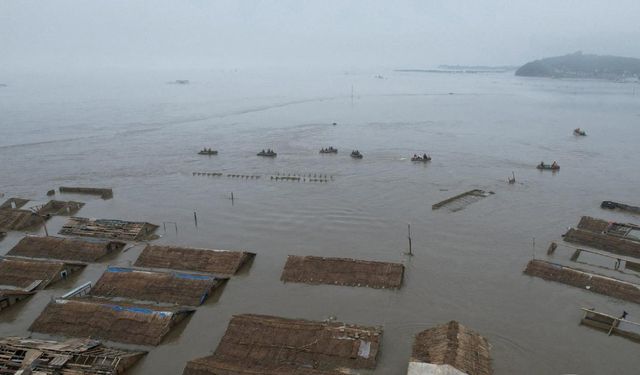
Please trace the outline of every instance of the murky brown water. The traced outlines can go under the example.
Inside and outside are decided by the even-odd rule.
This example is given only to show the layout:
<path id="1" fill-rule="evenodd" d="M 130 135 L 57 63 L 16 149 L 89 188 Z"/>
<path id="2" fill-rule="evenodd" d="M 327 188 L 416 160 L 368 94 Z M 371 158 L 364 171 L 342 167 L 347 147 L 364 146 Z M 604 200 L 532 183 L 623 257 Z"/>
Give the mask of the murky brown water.
<path id="1" fill-rule="evenodd" d="M 633 86 L 617 83 L 519 79 L 508 75 L 436 75 L 387 72 L 385 81 L 373 79 L 373 74 L 266 74 L 230 72 L 223 74 L 190 74 L 191 86 L 164 85 L 176 76 L 145 75 L 100 81 L 96 78 L 13 82 L 0 90 L 0 193 L 46 201 L 45 191 L 61 185 L 113 186 L 114 198 L 106 201 L 77 195 L 58 196 L 87 202 L 79 216 L 178 223 L 178 232 L 168 228 L 158 243 L 252 251 L 258 254 L 250 269 L 233 279 L 132 370 L 132 374 L 180 374 L 188 360 L 213 352 L 232 314 L 257 313 L 315 320 L 335 316 L 342 322 L 384 326 L 382 350 L 375 374 L 405 374 L 414 333 L 453 318 L 483 334 L 492 342 L 495 374 L 637 374 L 640 363 L 637 344 L 580 326 L 580 306 L 617 314 L 626 309 L 631 320 L 640 321 L 640 307 L 563 285 L 523 276 L 522 270 L 532 256 L 534 236 L 537 257 L 546 258 L 545 248 L 583 215 L 638 223 L 638 217 L 600 210 L 599 202 L 606 199 L 639 204 L 640 95 L 633 95 Z M 279 279 L 287 254 L 339 256 L 402 262 L 407 266 L 405 284 L 399 291 L 281 283 Z M 102 264 L 92 265 L 71 280 L 55 285 L 0 315 L 0 335 L 28 335 L 27 328 L 51 299 L 86 281 L 96 281 L 108 264 L 130 265 L 143 248 L 141 244 Z M 328 174 L 335 180 L 322 184 L 191 176 L 194 171 L 268 175 L 278 173 Z M 474 187 L 497 193 L 456 213 L 430 210 L 433 203 Z M 542 160 L 560 162 L 561 173 L 539 172 L 533 167 Z M 430 152 L 433 163 L 415 165 L 406 159 L 416 152 Z M 5 254 L 23 235 L 14 232 L 0 243 L 0 253 Z M 414 258 L 405 256 L 407 222 L 412 226 Z M 278 151 L 276 160 L 256 158 L 255 152 L 268 147 Z M 219 149 L 218 157 L 199 157 L 194 153 L 204 146 Z M 339 155 L 318 155 L 318 148 L 331 145 L 340 149 Z M 57 231 L 66 220 L 54 217 L 47 225 L 51 234 Z M 568 264 L 570 253 L 560 248 L 552 260 Z M 352 160 L 347 154 L 356 147 L 364 154 L 364 160 Z M 589 135 L 578 139 L 570 133 L 575 127 L 585 128 Z M 505 184 L 512 170 L 519 183 Z M 635 275 L 616 275 L 639 283 Z M 198 228 L 193 223 L 193 210 L 198 212 Z"/>

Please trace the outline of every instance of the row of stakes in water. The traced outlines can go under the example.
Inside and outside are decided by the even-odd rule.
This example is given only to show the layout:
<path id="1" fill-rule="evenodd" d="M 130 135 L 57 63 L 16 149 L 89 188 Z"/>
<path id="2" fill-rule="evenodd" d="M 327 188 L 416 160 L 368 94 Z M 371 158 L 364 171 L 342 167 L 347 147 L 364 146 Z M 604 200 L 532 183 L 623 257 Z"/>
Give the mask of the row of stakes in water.
<path id="1" fill-rule="evenodd" d="M 290 174 L 286 175 L 278 173 L 274 176 L 270 176 L 271 180 L 279 181 L 318 182 L 325 183 L 333 180 L 333 176 L 329 176 L 325 174 L 310 174 L 312 173 L 299 175 L 300 174 Z M 223 173 L 215 172 L 193 172 L 193 176 L 221 177 L 225 175 Z M 260 175 L 252 175 L 230 174 L 226 174 L 226 177 L 231 178 L 256 179 L 262 178 Z"/>
<path id="2" fill-rule="evenodd" d="M 215 172 L 193 172 L 193 176 L 202 176 L 217 177 L 221 177 L 225 175 L 223 173 Z M 257 179 L 261 178 L 261 176 L 259 175 L 251 175 L 231 174 L 226 174 L 226 177 L 233 178 Z"/>
<path id="3" fill-rule="evenodd" d="M 284 173 L 280 174 L 280 172 L 276 172 L 276 175 L 271 177 L 272 180 L 297 181 L 321 182 L 325 183 L 331 181 L 335 178 L 331 175 L 314 173 L 301 173 L 303 174 L 297 173 L 289 173 L 285 175 Z"/>

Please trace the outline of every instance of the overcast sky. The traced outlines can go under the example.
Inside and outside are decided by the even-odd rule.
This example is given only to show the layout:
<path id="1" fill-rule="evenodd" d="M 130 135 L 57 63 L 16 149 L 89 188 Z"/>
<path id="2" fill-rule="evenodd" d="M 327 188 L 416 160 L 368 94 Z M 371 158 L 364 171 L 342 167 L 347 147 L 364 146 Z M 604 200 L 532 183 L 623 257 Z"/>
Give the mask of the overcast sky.
<path id="1" fill-rule="evenodd" d="M 0 64 L 5 68 L 22 67 L 28 69 L 44 67 L 67 69 L 74 67 L 227 68 L 266 66 L 301 66 L 418 68 L 444 64 L 518 65 L 533 59 L 578 51 L 640 57 L 640 0 L 406 0 L 280 0 L 276 1 L 258 0 L 0 0 Z"/>

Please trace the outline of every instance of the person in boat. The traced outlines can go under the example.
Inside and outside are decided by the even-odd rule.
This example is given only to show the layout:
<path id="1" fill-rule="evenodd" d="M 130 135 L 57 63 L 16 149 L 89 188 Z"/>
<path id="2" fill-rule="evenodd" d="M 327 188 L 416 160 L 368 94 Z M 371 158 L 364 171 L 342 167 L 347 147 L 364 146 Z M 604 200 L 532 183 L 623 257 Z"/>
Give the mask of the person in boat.
<path id="1" fill-rule="evenodd" d="M 414 154 L 413 157 L 415 159 L 419 158 L 418 157 L 417 154 Z"/>
<path id="2" fill-rule="evenodd" d="M 423 160 L 426 160 L 424 161 L 428 160 L 427 154 L 425 154 L 427 153 L 423 154 Z"/>
<path id="3" fill-rule="evenodd" d="M 539 165 L 540 168 L 544 168 L 544 166 L 545 166 L 543 161 L 541 161 L 541 163 Z"/>
<path id="4" fill-rule="evenodd" d="M 557 168 L 558 166 L 557 162 L 555 161 L 554 160 L 551 166 L 553 168 Z"/>
<path id="5" fill-rule="evenodd" d="M 259 153 L 264 154 L 265 154 L 265 150 L 263 148 L 261 152 Z"/>

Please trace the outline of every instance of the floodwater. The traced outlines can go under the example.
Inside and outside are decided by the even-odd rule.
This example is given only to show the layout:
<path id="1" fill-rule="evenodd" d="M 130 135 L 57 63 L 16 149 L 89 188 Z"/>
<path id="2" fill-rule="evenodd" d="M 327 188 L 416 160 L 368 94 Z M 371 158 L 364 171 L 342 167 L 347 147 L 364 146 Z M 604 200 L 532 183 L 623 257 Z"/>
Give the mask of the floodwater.
<path id="1" fill-rule="evenodd" d="M 213 353 L 232 314 L 255 313 L 319 320 L 332 316 L 344 322 L 385 327 L 376 374 L 405 374 L 414 334 L 434 325 L 455 319 L 486 336 L 491 343 L 495 374 L 637 374 L 640 363 L 637 344 L 578 325 L 583 306 L 614 314 L 627 310 L 631 320 L 640 321 L 639 306 L 521 274 L 531 257 L 547 259 L 545 248 L 584 215 L 638 223 L 640 218 L 598 208 L 603 199 L 639 204 L 640 91 L 638 85 L 608 82 L 518 78 L 508 74 L 437 74 L 384 71 L 367 72 L 263 71 L 172 72 L 155 71 L 135 74 L 128 72 L 67 76 L 14 76 L 2 78 L 7 87 L 0 88 L 0 193 L 33 199 L 32 204 L 44 203 L 46 191 L 66 184 L 114 188 L 113 200 L 75 195 L 57 196 L 87 202 L 78 216 L 143 220 L 161 225 L 159 243 L 225 249 L 243 249 L 258 253 L 254 262 L 169 336 L 132 369 L 131 374 L 180 374 L 188 360 Z M 405 283 L 399 291 L 283 283 L 278 279 L 288 254 L 349 257 L 405 263 Z M 88 280 L 96 281 L 108 264 L 129 266 L 143 248 L 142 243 L 59 284 L 0 314 L 0 335 L 29 335 L 28 327 L 52 298 Z M 430 209 L 433 203 L 475 187 L 496 193 L 457 212 Z M 275 182 L 267 176 L 278 174 L 330 175 L 329 182 Z M 194 171 L 262 175 L 261 180 L 192 176 Z M 6 253 L 24 234 L 13 232 L 0 243 L 0 254 Z M 559 173 L 537 171 L 534 165 L 555 160 L 562 166 Z M 407 158 L 427 151 L 434 159 L 427 165 L 411 163 Z M 570 265 L 570 250 L 560 247 L 551 260 Z M 254 153 L 270 147 L 279 153 L 276 159 L 257 158 Z M 50 233 L 56 233 L 66 219 L 57 216 L 46 224 Z M 414 257 L 407 256 L 407 223 L 411 224 Z M 195 155 L 203 146 L 220 150 L 212 157 Z M 339 155 L 319 155 L 319 148 L 337 146 Z M 348 152 L 357 148 L 365 155 L 363 160 L 351 160 Z M 620 278 L 640 283 L 637 275 L 615 273 Z M 573 128 L 585 128 L 588 137 L 573 137 Z M 607 270 L 579 263 L 579 267 L 613 275 Z M 176 79 L 190 79 L 190 85 L 166 84 Z M 505 182 L 514 170 L 518 182 L 513 186 Z"/>

